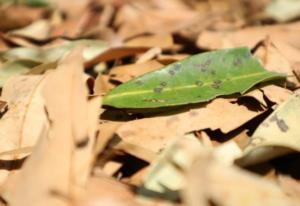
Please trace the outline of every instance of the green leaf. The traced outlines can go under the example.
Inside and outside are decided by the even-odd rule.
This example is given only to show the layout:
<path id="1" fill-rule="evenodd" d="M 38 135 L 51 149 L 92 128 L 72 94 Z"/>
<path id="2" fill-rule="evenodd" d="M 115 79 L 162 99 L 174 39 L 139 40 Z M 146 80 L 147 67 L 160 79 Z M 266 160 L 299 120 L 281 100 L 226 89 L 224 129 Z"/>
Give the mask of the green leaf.
<path id="1" fill-rule="evenodd" d="M 248 48 L 235 48 L 198 54 L 178 62 L 169 65 L 159 70 L 149 73 L 118 86 L 107 94 L 104 99 L 104 104 L 120 108 L 152 108 L 202 102 L 208 101 L 220 95 L 227 95 L 235 93 L 244 93 L 257 83 L 268 80 L 285 77 L 286 75 L 274 72 L 270 72 L 263 69 L 260 63 L 252 57 Z"/>

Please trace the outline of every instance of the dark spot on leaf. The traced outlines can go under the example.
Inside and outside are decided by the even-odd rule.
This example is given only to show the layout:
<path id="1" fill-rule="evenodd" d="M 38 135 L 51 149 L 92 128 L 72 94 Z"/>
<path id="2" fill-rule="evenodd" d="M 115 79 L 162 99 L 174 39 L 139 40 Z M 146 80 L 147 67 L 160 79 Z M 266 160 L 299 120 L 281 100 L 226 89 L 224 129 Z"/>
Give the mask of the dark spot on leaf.
<path id="1" fill-rule="evenodd" d="M 242 60 L 240 58 L 236 58 L 238 59 L 235 59 L 233 63 L 235 65 L 233 66 L 238 66 L 242 65 Z"/>
<path id="2" fill-rule="evenodd" d="M 137 80 L 135 83 L 138 85 L 143 85 L 144 84 L 141 80 Z"/>
<path id="3" fill-rule="evenodd" d="M 195 64 L 196 68 L 197 66 L 201 72 L 205 72 L 208 71 L 208 67 L 211 63 L 212 61 L 209 59 L 204 62 L 200 64 Z"/>
<path id="4" fill-rule="evenodd" d="M 88 145 L 89 141 L 89 137 L 85 137 L 85 138 L 77 142 L 76 143 L 76 147 L 81 149 L 82 148 L 83 148 Z"/>
<path id="5" fill-rule="evenodd" d="M 206 67 L 210 65 L 212 62 L 212 61 L 213 60 L 209 59 L 204 62 L 204 66 L 206 66 Z"/>
<path id="6" fill-rule="evenodd" d="M 216 89 L 220 88 L 220 86 L 222 82 L 221 80 L 214 80 L 211 86 L 212 88 Z"/>
<path id="7" fill-rule="evenodd" d="M 173 70 L 169 70 L 168 72 L 171 76 L 175 75 L 175 72 Z"/>
<path id="8" fill-rule="evenodd" d="M 212 84 L 211 87 L 215 89 L 219 89 L 221 87 L 218 85 Z"/>
<path id="9" fill-rule="evenodd" d="M 276 122 L 277 125 L 279 129 L 283 132 L 287 132 L 289 128 L 285 121 L 282 119 L 278 118 L 278 117 L 276 114 L 274 115 L 270 118 L 270 122 Z"/>
<path id="10" fill-rule="evenodd" d="M 181 64 L 177 63 L 174 65 L 174 70 L 179 71 L 181 67 Z"/>
<path id="11" fill-rule="evenodd" d="M 167 86 L 167 82 L 162 81 L 161 83 L 160 81 L 160 85 L 163 87 Z"/>
<path id="12" fill-rule="evenodd" d="M 204 67 L 201 66 L 200 69 L 201 72 L 206 72 L 208 69 Z"/>
<path id="13" fill-rule="evenodd" d="M 203 82 L 199 80 L 198 80 L 194 83 L 198 86 L 202 86 L 203 84 Z"/>
<path id="14" fill-rule="evenodd" d="M 152 90 L 156 93 L 159 93 L 164 89 L 160 87 L 157 87 Z"/>
<path id="15" fill-rule="evenodd" d="M 214 75 L 216 74 L 215 70 L 211 70 L 211 74 Z"/>

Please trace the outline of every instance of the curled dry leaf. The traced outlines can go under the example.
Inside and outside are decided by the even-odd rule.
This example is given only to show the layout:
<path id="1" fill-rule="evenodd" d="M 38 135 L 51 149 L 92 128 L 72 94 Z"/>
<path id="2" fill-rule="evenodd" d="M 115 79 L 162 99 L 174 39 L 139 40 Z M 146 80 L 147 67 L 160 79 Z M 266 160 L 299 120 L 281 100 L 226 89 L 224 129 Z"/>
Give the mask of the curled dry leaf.
<path id="1" fill-rule="evenodd" d="M 293 150 L 300 151 L 299 145 L 299 140 L 300 132 L 298 124 L 298 121 L 300 117 L 300 92 L 298 89 L 294 95 L 290 96 L 285 102 L 278 106 L 276 110 L 264 121 L 260 125 L 253 134 L 251 138 L 251 142 L 247 146 L 244 151 L 245 153 L 242 159 L 239 160 L 239 163 L 244 165 L 257 163 L 258 162 L 265 161 L 274 157 L 284 154 Z"/>
<path id="2" fill-rule="evenodd" d="M 84 83 L 83 68 L 83 61 L 81 57 L 81 49 L 75 49 L 61 62 L 56 70 L 48 74 L 43 90 L 43 94 L 47 115 L 47 120 L 50 125 L 49 131 L 43 130 L 45 132 L 40 135 L 39 141 L 30 157 L 26 162 L 20 173 L 18 173 L 10 179 L 15 184 L 6 187 L 4 192 L 2 193 L 5 200 L 11 205 L 69 205 L 67 200 L 77 193 L 77 191 L 83 187 L 89 174 L 93 155 L 92 147 L 96 132 L 97 117 L 100 101 L 99 99 L 87 100 L 87 89 Z"/>
<path id="3" fill-rule="evenodd" d="M 142 185 L 139 189 L 138 193 L 142 196 L 149 197 L 157 197 L 174 201 L 178 200 L 179 196 L 178 191 L 182 189 L 185 185 L 185 182 L 183 176 L 183 170 L 189 170 L 193 162 L 194 158 L 202 147 L 201 143 L 194 135 L 190 134 L 177 138 L 170 142 L 168 144 L 164 151 L 153 161 L 145 177 Z"/>

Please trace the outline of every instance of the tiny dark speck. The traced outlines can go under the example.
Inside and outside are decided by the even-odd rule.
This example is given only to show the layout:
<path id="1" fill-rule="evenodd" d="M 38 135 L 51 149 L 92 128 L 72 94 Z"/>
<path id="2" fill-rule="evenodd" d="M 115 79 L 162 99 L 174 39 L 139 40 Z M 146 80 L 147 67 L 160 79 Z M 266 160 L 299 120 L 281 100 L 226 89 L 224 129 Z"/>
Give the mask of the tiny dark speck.
<path id="1" fill-rule="evenodd" d="M 160 85 L 163 87 L 167 86 L 167 82 L 163 82 L 165 81 L 161 82 L 160 81 Z"/>
<path id="2" fill-rule="evenodd" d="M 223 82 L 220 80 L 214 80 L 211 86 L 212 88 L 216 89 L 220 88 L 220 84 Z"/>
<path id="3" fill-rule="evenodd" d="M 79 148 L 84 148 L 86 145 L 87 147 L 87 145 L 89 142 L 89 137 L 85 137 L 85 138 L 77 142 L 76 143 L 76 147 Z"/>
<path id="4" fill-rule="evenodd" d="M 174 74 L 175 76 L 175 72 L 173 70 L 169 70 L 168 73 L 173 76 Z"/>
<path id="5" fill-rule="evenodd" d="M 194 83 L 198 86 L 202 86 L 203 84 L 203 82 L 199 80 L 198 80 Z"/>
<path id="6" fill-rule="evenodd" d="M 174 70 L 178 71 L 179 69 L 180 71 L 181 65 L 182 64 L 178 64 L 178 63 L 174 65 Z"/>
<path id="7" fill-rule="evenodd" d="M 234 66 L 238 66 L 242 65 L 242 60 L 240 58 L 236 58 L 238 59 L 234 60 L 234 64 L 233 62 Z"/>
<path id="8" fill-rule="evenodd" d="M 152 90 L 156 93 L 160 93 L 163 89 L 164 88 L 157 87 Z"/>
<path id="9" fill-rule="evenodd" d="M 135 82 L 137 85 L 143 85 L 143 82 L 140 80 L 139 80 Z"/>

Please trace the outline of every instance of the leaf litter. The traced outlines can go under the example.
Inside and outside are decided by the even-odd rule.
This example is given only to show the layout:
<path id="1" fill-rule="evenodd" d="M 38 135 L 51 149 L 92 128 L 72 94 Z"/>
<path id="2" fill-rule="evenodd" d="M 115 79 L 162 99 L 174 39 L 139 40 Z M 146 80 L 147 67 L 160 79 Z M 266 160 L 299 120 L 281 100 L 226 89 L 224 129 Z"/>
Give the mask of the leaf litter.
<path id="1" fill-rule="evenodd" d="M 236 0 L 214 1 L 187 1 L 183 0 L 147 1 L 91 0 L 77 1 L 32 0 L 28 1 L 0 1 L 0 84 L 1 88 L 0 107 L 0 193 L 1 205 L 155 205 L 183 206 L 288 205 L 299 205 L 299 122 L 299 72 L 300 44 L 298 36 L 300 28 L 298 3 L 294 1 L 240 1 Z M 254 78 L 254 73 L 261 73 L 260 77 Z"/>

